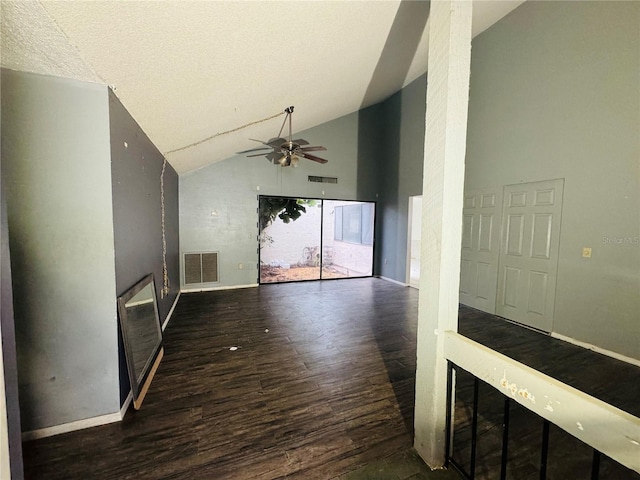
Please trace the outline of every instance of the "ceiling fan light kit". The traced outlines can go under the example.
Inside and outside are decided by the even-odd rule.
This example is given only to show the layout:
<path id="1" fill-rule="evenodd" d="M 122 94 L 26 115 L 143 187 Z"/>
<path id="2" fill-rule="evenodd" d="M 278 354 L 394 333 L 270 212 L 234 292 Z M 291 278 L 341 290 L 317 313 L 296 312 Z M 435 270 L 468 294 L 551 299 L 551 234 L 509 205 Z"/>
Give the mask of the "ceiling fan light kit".
<path id="1" fill-rule="evenodd" d="M 300 158 L 305 158 L 323 164 L 329 162 L 325 159 L 321 158 L 309 153 L 315 151 L 326 151 L 326 148 L 322 146 L 308 146 L 308 141 L 300 140 L 292 141 L 292 115 L 295 107 L 291 106 L 283 110 L 286 115 L 283 124 L 277 137 L 267 142 L 258 141 L 265 146 L 238 152 L 242 154 L 252 153 L 247 157 L 264 156 L 272 156 L 277 158 L 273 161 L 283 167 L 291 166 L 296 167 Z M 289 133 L 288 140 L 284 140 L 281 135 L 287 120 L 289 124 Z M 254 153 L 262 150 L 273 150 L 270 152 Z"/>

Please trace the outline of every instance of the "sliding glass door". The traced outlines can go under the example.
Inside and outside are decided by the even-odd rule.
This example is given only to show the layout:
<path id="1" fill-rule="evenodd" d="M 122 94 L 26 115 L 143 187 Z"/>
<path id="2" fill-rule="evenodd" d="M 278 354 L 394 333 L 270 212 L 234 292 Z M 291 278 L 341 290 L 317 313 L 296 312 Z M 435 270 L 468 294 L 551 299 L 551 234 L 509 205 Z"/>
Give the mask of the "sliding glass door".
<path id="1" fill-rule="evenodd" d="M 371 276 L 373 269 L 373 252 L 375 204 L 371 202 L 344 201 L 283 197 L 259 196 L 259 234 L 260 283 L 269 283 L 336 278 L 346 278 Z"/>
<path id="2" fill-rule="evenodd" d="M 373 245 L 375 204 L 368 202 L 343 201 L 325 200 L 323 204 L 323 237 L 322 278 L 343 278 L 371 276 L 373 263 Z"/>

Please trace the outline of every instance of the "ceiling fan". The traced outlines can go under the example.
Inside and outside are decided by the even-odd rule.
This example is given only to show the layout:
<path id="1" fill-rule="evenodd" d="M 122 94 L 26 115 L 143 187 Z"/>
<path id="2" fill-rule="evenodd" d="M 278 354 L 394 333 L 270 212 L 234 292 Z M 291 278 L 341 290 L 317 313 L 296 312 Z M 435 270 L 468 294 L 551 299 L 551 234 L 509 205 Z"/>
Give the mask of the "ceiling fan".
<path id="1" fill-rule="evenodd" d="M 290 166 L 296 167 L 300 157 L 305 158 L 323 164 L 329 162 L 325 159 L 321 158 L 309 153 L 315 151 L 326 151 L 326 148 L 322 146 L 309 146 L 308 142 L 302 139 L 292 140 L 292 114 L 295 108 L 291 106 L 283 110 L 286 115 L 283 124 L 277 137 L 267 142 L 251 139 L 261 143 L 265 146 L 238 152 L 240 154 L 256 152 L 263 150 L 271 150 L 271 152 L 256 153 L 246 156 L 249 157 L 265 156 L 277 164 L 283 167 Z M 281 138 L 281 134 L 288 119 L 289 125 L 289 133 L 288 140 Z"/>

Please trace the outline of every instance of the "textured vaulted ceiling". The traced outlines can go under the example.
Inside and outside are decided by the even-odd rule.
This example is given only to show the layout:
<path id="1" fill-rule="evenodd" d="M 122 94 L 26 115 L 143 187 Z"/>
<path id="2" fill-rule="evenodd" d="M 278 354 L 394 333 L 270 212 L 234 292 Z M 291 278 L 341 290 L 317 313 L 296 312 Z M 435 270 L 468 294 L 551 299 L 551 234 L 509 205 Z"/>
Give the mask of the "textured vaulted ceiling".
<path id="1" fill-rule="evenodd" d="M 249 138 L 268 139 L 278 133 L 284 117 L 259 122 L 280 112 L 289 105 L 295 105 L 294 129 L 300 131 L 380 102 L 426 71 L 428 46 L 428 2 L 385 1 L 160 1 L 2 1 L 2 66 L 9 68 L 109 84 L 139 124 L 178 172 L 187 172 L 228 157 L 240 150 L 256 146 Z M 474 1 L 474 35 L 480 33 L 523 2 L 519 1 Z M 214 138 L 184 150 L 168 153 L 209 137 L 255 122 L 259 123 Z"/>

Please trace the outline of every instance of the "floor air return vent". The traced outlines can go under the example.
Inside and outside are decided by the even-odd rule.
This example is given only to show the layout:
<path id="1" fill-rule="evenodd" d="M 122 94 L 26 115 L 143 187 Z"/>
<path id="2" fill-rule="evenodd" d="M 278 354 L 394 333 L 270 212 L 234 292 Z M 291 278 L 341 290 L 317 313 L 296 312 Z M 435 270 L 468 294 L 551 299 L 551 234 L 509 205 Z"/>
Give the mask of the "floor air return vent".
<path id="1" fill-rule="evenodd" d="M 184 253 L 184 274 L 185 284 L 217 283 L 219 281 L 218 260 L 218 252 L 204 252 L 200 253 Z"/>

